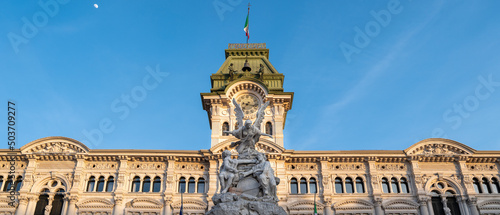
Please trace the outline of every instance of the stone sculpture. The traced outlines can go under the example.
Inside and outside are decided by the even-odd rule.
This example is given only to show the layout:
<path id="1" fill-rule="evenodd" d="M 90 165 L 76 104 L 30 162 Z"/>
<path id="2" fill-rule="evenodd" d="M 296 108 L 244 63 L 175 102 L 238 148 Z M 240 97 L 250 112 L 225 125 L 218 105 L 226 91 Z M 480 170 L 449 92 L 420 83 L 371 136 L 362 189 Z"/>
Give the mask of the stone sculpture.
<path id="1" fill-rule="evenodd" d="M 222 154 L 223 161 L 220 167 L 219 178 L 221 184 L 220 193 L 213 195 L 212 200 L 215 205 L 205 215 L 244 215 L 248 214 L 277 215 L 286 215 L 286 211 L 277 204 L 278 200 L 276 189 L 279 182 L 279 178 L 275 177 L 274 171 L 271 166 L 265 155 L 255 150 L 255 145 L 259 140 L 261 135 L 272 136 L 260 132 L 260 126 L 264 117 L 264 111 L 270 102 L 267 102 L 258 110 L 256 119 L 254 123 L 249 120 L 246 121 L 244 125 L 233 131 L 224 131 L 240 140 L 232 143 L 230 147 L 236 147 L 238 154 L 237 159 L 231 159 L 231 151 L 225 150 Z M 239 104 L 233 99 L 237 119 L 239 124 L 243 124 L 244 114 Z"/>

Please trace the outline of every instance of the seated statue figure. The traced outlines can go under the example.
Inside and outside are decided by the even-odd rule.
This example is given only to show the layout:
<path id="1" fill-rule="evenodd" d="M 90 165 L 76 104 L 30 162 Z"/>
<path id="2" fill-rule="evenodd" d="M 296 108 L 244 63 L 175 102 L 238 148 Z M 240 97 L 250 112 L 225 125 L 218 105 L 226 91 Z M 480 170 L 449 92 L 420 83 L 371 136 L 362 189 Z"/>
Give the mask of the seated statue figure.
<path id="1" fill-rule="evenodd" d="M 257 156 L 257 165 L 253 166 L 251 170 L 241 173 L 240 174 L 240 178 L 246 177 L 251 174 L 257 179 L 263 192 L 264 197 L 269 197 L 278 202 L 277 191 L 277 184 L 279 183 L 276 179 L 274 175 L 274 171 L 270 165 L 270 164 L 266 159 L 265 155 L 260 152 Z"/>
<path id="2" fill-rule="evenodd" d="M 231 153 L 229 150 L 225 150 L 222 154 L 223 162 L 220 168 L 219 178 L 221 185 L 220 193 L 226 193 L 233 183 L 235 176 L 237 176 L 239 171 L 237 169 L 238 164 L 256 163 L 255 162 L 257 161 L 253 160 L 245 160 L 241 159 L 241 160 L 231 158 Z"/>

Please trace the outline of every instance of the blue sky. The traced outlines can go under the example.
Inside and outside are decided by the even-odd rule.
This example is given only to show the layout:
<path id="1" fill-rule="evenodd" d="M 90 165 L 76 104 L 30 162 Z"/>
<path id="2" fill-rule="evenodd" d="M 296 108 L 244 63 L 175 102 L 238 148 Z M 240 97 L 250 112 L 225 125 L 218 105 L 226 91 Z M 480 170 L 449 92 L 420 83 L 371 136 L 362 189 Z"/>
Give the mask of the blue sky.
<path id="1" fill-rule="evenodd" d="M 285 90 L 295 92 L 293 108 L 288 114 L 285 131 L 285 148 L 299 150 L 344 150 L 377 149 L 402 150 L 421 140 L 432 137 L 445 137 L 458 141 L 478 150 L 500 150 L 500 18 L 498 1 L 400 1 L 252 1 L 250 20 L 250 42 L 265 42 L 270 50 L 270 61 L 279 72 L 285 74 Z M 68 1 L 42 0 L 43 6 L 34 1 L 5 1 L 1 10 L 0 48 L 0 99 L 4 106 L 2 115 L 7 116 L 7 100 L 16 101 L 17 111 L 18 146 L 46 136 L 65 136 L 84 142 L 89 140 L 83 134 L 100 128 L 102 122 L 107 130 L 101 142 L 87 145 L 95 149 L 173 149 L 196 150 L 210 148 L 210 130 L 206 112 L 202 108 L 199 92 L 210 92 L 210 76 L 221 66 L 228 43 L 243 43 L 246 39 L 243 30 L 248 2 L 235 0 L 195 1 Z M 156 71 L 163 75 L 149 81 L 155 84 L 126 113 L 114 111 L 111 107 L 135 90 L 143 84 L 143 79 Z M 7 139 L 7 121 L 3 120 L 0 138 Z"/>

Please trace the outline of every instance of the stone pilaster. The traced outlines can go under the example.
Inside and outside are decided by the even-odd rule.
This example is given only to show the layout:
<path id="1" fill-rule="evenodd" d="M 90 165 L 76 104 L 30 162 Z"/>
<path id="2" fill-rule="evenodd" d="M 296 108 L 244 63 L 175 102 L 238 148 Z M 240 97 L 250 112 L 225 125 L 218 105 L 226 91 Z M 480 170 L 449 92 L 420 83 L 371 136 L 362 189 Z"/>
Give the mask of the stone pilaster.
<path id="1" fill-rule="evenodd" d="M 469 197 L 468 204 L 469 207 L 471 211 L 471 215 L 479 215 L 479 212 L 477 206 L 477 201 L 476 197 Z"/>
<path id="2" fill-rule="evenodd" d="M 428 199 L 430 198 L 426 197 L 420 197 L 419 199 L 420 209 L 421 215 L 429 215 L 429 211 L 427 205 Z"/>
<path id="3" fill-rule="evenodd" d="M 172 206 L 171 208 L 172 201 L 172 197 L 165 197 L 163 198 L 164 200 L 164 204 L 163 215 L 172 215 Z"/>
<path id="4" fill-rule="evenodd" d="M 121 196 L 114 196 L 114 200 L 115 204 L 113 210 L 113 214 L 124 214 L 124 207 L 123 196 L 119 195 Z"/>
<path id="5" fill-rule="evenodd" d="M 19 203 L 15 213 L 15 215 L 25 215 L 26 213 L 27 207 L 29 200 L 26 196 L 20 196 L 18 199 L 18 203 Z"/>
<path id="6" fill-rule="evenodd" d="M 68 209 L 66 214 L 68 215 L 72 215 L 77 214 L 76 208 L 76 204 L 78 201 L 78 196 L 67 196 L 69 204 L 68 205 Z"/>
<path id="7" fill-rule="evenodd" d="M 210 160 L 209 161 L 209 171 L 208 169 L 209 179 L 207 195 L 208 209 L 209 211 L 212 206 L 214 206 L 214 203 L 212 202 L 212 198 L 218 191 L 219 186 L 218 169 L 219 169 L 218 164 L 222 161 L 218 161 L 217 156 L 212 156 Z"/>
<path id="8" fill-rule="evenodd" d="M 384 215 L 384 212 L 382 208 L 382 204 L 383 200 L 382 198 L 375 198 L 374 200 L 375 210 L 375 214 L 378 215 Z"/>

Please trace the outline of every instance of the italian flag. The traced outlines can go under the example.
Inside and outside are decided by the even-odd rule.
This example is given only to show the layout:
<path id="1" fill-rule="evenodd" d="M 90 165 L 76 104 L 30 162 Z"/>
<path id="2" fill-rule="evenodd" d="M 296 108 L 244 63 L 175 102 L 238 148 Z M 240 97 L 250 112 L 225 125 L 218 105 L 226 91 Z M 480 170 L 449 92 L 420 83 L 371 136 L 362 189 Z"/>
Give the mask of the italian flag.
<path id="1" fill-rule="evenodd" d="M 248 18 L 249 20 L 249 14 L 247 14 L 246 22 L 245 23 L 244 30 L 246 33 L 247 39 L 248 41 L 249 35 L 249 26 L 248 21 L 249 23 Z"/>

